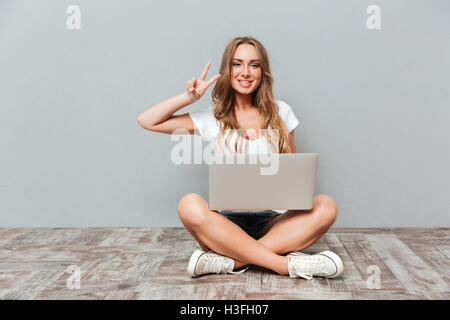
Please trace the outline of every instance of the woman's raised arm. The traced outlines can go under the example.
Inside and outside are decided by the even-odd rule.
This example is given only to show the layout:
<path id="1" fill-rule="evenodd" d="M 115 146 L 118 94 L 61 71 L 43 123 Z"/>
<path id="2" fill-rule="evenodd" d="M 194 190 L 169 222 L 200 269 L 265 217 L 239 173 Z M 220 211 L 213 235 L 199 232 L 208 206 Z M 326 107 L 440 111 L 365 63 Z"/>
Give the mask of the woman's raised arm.
<path id="1" fill-rule="evenodd" d="M 172 115 L 177 111 L 195 102 L 201 98 L 205 92 L 207 88 L 219 78 L 221 74 L 218 74 L 208 81 L 204 81 L 207 73 L 210 67 L 210 63 L 208 62 L 203 71 L 200 79 L 192 78 L 187 83 L 186 91 L 178 95 L 158 103 L 141 114 L 137 119 L 138 123 L 145 129 L 156 132 L 171 134 L 174 130 L 181 129 L 188 130 L 192 135 L 194 132 L 194 124 L 190 116 L 186 113 L 179 115 Z"/>

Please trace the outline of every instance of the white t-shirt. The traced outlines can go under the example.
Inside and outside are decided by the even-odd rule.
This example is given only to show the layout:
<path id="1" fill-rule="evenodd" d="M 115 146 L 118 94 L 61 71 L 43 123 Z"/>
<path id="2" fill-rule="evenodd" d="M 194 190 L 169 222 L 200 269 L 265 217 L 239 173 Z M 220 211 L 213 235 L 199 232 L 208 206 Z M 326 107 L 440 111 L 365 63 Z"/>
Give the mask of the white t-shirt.
<path id="1" fill-rule="evenodd" d="M 219 149 L 219 146 L 216 138 L 220 131 L 219 121 L 214 117 L 214 107 L 210 106 L 207 110 L 189 112 L 190 117 L 194 123 L 195 127 L 199 132 L 202 138 L 207 141 L 211 141 L 216 140 L 214 147 Z M 299 122 L 292 109 L 288 104 L 280 100 L 275 100 L 278 106 L 280 116 L 283 120 L 288 128 L 288 132 L 290 132 L 298 126 Z M 251 140 L 246 140 L 248 143 L 248 149 L 244 149 L 245 153 L 271 153 L 271 148 L 270 144 L 265 137 L 260 137 L 259 139 Z M 235 142 L 238 134 L 235 132 L 230 140 L 230 146 L 232 151 L 234 151 Z M 225 144 L 222 138 L 221 142 L 223 153 L 231 153 L 225 145 Z M 286 212 L 286 210 L 273 210 L 282 213 Z M 260 210 L 247 210 L 250 211 L 262 211 Z"/>

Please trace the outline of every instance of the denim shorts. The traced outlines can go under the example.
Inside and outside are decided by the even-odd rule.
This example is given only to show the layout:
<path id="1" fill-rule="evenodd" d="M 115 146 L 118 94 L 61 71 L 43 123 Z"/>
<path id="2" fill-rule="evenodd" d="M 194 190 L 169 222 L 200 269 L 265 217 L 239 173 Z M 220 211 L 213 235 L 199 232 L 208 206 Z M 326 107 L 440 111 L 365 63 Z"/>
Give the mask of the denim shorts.
<path id="1" fill-rule="evenodd" d="M 264 211 L 253 212 L 243 211 L 223 211 L 219 212 L 244 230 L 248 234 L 253 238 L 257 240 L 259 239 L 262 230 L 268 223 L 271 219 L 275 211 L 271 210 L 266 210 Z"/>

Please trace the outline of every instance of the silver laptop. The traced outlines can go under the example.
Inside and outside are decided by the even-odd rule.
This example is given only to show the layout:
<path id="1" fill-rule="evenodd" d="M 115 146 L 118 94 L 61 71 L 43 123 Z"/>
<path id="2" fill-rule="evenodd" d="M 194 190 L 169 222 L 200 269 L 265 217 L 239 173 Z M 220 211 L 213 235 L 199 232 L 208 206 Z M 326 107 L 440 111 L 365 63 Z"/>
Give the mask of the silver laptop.
<path id="1" fill-rule="evenodd" d="M 278 210 L 292 210 L 296 209 L 307 210 L 312 209 L 318 161 L 318 155 L 314 153 L 291 153 L 289 154 L 255 155 L 247 154 L 217 155 L 209 158 L 209 206 L 211 210 Z"/>

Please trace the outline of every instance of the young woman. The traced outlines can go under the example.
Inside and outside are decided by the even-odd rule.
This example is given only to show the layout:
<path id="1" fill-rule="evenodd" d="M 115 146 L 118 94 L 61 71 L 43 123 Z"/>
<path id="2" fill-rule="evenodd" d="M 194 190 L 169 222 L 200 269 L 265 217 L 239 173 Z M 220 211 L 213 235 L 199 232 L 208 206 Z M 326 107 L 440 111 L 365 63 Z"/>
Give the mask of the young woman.
<path id="1" fill-rule="evenodd" d="M 185 92 L 154 105 L 138 117 L 138 122 L 142 127 L 151 131 L 170 134 L 177 129 L 186 129 L 192 134 L 201 135 L 203 139 L 215 140 L 224 153 L 242 152 L 251 153 L 255 150 L 272 150 L 279 153 L 296 153 L 294 129 L 299 123 L 290 106 L 281 100 L 274 100 L 272 93 L 273 78 L 270 71 L 268 54 L 262 44 L 253 37 L 236 37 L 226 47 L 223 54 L 219 74 L 205 81 L 210 65 L 208 61 L 199 79 L 193 78 L 188 81 Z M 315 196 L 312 210 L 289 210 L 281 214 L 271 210 L 252 212 L 239 212 L 210 210 L 206 201 L 198 194 L 191 193 L 184 196 L 178 204 L 179 217 L 187 230 L 197 241 L 202 250 L 196 250 L 192 255 L 188 265 L 188 272 L 193 277 L 210 273 L 231 273 L 244 272 L 247 265 L 258 265 L 272 270 L 281 275 L 310 279 L 314 276 L 333 278 L 339 276 L 343 270 L 342 261 L 334 252 L 326 251 L 311 255 L 298 252 L 317 241 L 330 227 L 336 219 L 338 208 L 333 198 L 324 194 Z M 213 106 L 207 110 L 174 115 L 175 112 L 199 100 L 209 86 L 216 82 L 212 94 Z M 264 134 L 269 128 L 278 132 L 278 141 L 273 141 L 270 134 Z M 238 134 L 244 130 L 246 135 Z"/>

